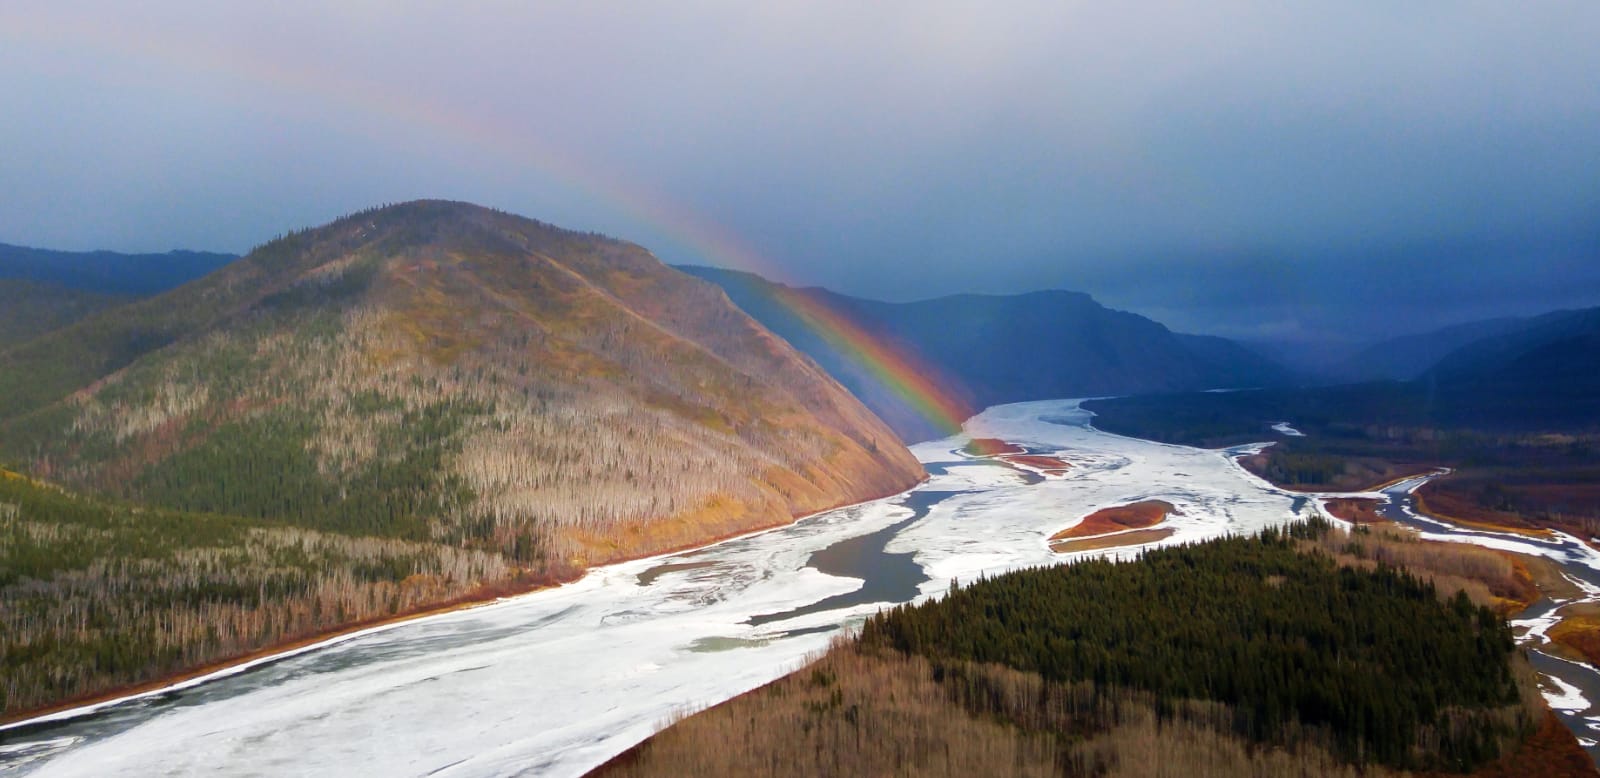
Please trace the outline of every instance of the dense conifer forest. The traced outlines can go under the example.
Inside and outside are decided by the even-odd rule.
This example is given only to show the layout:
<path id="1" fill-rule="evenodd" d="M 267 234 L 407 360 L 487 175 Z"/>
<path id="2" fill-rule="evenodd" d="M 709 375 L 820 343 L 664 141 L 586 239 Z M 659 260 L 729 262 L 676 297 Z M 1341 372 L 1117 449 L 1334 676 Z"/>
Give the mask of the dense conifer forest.
<path id="1" fill-rule="evenodd" d="M 1491 711 L 1516 704 L 1518 696 L 1509 661 L 1516 647 L 1509 629 L 1494 611 L 1473 604 L 1463 592 L 1441 607 L 1433 587 L 1385 565 L 1368 572 L 1339 566 L 1328 556 L 1301 553 L 1293 541 L 1327 529 L 1303 525 L 1290 531 L 1149 551 L 1134 565 L 1092 560 L 1056 568 L 1007 574 L 953 591 L 939 603 L 897 608 L 869 619 L 862 634 L 862 644 L 937 658 L 999 663 L 1061 682 L 1081 681 L 1153 692 L 1162 700 L 1203 699 L 1225 703 L 1235 710 L 1234 731 L 1257 741 L 1269 741 L 1298 726 L 1327 729 L 1342 756 L 1353 762 L 1373 761 L 1397 767 L 1470 767 L 1496 754 L 1499 740 L 1515 731 Z"/>
<path id="2" fill-rule="evenodd" d="M 1126 564 L 1095 560 L 1021 571 L 955 586 L 942 599 L 881 612 L 814 664 L 762 689 L 684 719 L 599 771 L 608 775 L 850 774 L 1185 775 L 1389 775 L 1400 769 L 1465 773 L 1489 765 L 1518 774 L 1516 759 L 1549 760 L 1525 755 L 1531 733 L 1561 726 L 1546 715 L 1530 670 L 1500 617 L 1459 590 L 1446 589 L 1367 556 L 1362 537 L 1348 536 L 1320 521 L 1288 529 L 1151 551 Z M 1587 758 L 1577 750 L 1559 758 L 1588 770 Z"/>

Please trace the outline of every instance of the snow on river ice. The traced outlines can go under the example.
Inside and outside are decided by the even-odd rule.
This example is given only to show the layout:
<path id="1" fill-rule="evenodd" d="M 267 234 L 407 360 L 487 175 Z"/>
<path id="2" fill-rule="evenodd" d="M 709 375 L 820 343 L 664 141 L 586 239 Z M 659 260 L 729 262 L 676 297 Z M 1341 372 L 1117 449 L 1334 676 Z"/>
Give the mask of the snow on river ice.
<path id="1" fill-rule="evenodd" d="M 813 516 L 786 527 L 691 551 L 595 569 L 575 583 L 479 608 L 400 624 L 203 684 L 108 707 L 90 715 L 0 730 L 0 767 L 37 775 L 190 774 L 577 775 L 650 735 L 676 711 L 713 704 L 781 676 L 827 645 L 833 633 L 885 605 L 849 597 L 873 572 L 869 559 L 857 577 L 825 574 L 812 564 L 812 555 L 854 538 L 902 525 L 876 553 L 911 556 L 923 573 L 909 583 L 925 598 L 946 590 L 951 580 L 1071 559 L 1050 552 L 1046 539 L 1099 508 L 1152 498 L 1175 505 L 1168 545 L 1259 529 L 1314 512 L 1315 502 L 1271 487 L 1242 471 L 1225 453 L 1155 443 L 1098 432 L 1075 400 L 997 406 L 968 421 L 966 436 L 999 438 L 1071 461 L 1066 476 L 1043 479 L 1004 465 L 959 454 L 965 435 L 914 446 L 932 478 L 909 493 Z M 844 604 L 828 611 L 805 608 L 825 600 Z M 1125 548 L 1084 554 L 1132 555 Z"/>

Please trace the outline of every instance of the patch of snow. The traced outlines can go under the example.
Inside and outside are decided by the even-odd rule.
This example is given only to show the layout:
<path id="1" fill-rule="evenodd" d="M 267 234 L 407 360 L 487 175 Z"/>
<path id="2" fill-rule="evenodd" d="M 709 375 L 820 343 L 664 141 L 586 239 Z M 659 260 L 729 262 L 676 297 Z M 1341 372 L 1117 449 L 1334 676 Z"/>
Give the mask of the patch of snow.
<path id="1" fill-rule="evenodd" d="M 1590 708 L 1590 704 L 1577 687 L 1555 676 L 1545 675 L 1541 677 L 1546 683 L 1542 690 L 1544 698 L 1552 709 L 1569 713 L 1585 711 Z"/>

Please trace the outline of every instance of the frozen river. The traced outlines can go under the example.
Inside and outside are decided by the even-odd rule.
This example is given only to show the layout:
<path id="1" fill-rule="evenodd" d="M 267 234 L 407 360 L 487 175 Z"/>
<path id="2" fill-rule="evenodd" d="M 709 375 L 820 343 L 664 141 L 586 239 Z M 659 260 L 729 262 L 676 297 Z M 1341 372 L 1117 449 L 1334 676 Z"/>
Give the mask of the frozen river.
<path id="1" fill-rule="evenodd" d="M 932 477 L 911 492 L 810 517 L 789 526 L 697 550 L 595 569 L 578 582 L 479 608 L 388 627 L 196 686 L 133 700 L 86 715 L 0 730 L 0 769 L 36 775 L 502 775 L 578 775 L 648 736 L 676 712 L 717 702 L 765 683 L 797 667 L 838 633 L 880 607 L 943 592 L 952 579 L 1062 561 L 1048 549 L 1047 538 L 1099 508 L 1145 499 L 1162 499 L 1177 507 L 1165 545 L 1251 531 L 1314 513 L 1315 500 L 1278 490 L 1242 470 L 1227 453 L 1160 444 L 1097 432 L 1074 400 L 995 406 L 966 423 L 967 436 L 999 438 L 1071 461 L 1065 476 L 1047 476 L 960 454 L 965 435 L 913 447 Z"/>

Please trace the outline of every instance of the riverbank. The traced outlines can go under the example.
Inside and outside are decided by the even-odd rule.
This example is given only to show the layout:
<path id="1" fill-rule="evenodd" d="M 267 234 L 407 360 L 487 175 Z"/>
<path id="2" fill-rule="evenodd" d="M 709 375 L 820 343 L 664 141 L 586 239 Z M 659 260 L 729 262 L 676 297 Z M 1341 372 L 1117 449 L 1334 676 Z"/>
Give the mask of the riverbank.
<path id="1" fill-rule="evenodd" d="M 109 706 L 186 688 L 248 670 L 266 663 L 278 661 L 386 629 L 426 619 L 492 604 L 510 598 L 535 592 L 577 580 L 583 572 L 560 580 L 520 585 L 510 582 L 482 588 L 469 594 L 388 616 L 366 619 L 276 643 L 145 682 L 127 685 L 45 706 L 0 717 L 0 731 L 92 713 Z"/>
<path id="2" fill-rule="evenodd" d="M 1593 650 L 1600 642 L 1592 628 L 1600 625 L 1587 617 L 1595 613 L 1600 596 L 1600 557 L 1588 543 L 1556 531 L 1539 534 L 1505 532 L 1458 523 L 1429 511 L 1425 502 L 1416 498 L 1432 479 L 1444 475 L 1442 471 L 1424 479 L 1394 485 L 1387 490 L 1388 500 L 1380 506 L 1381 515 L 1415 532 L 1424 542 L 1482 549 L 1496 553 L 1511 564 L 1520 589 L 1532 585 L 1536 598 L 1532 603 L 1527 595 L 1508 598 L 1501 608 L 1536 667 L 1545 676 L 1545 700 L 1594 763 L 1600 760 L 1600 744 L 1591 737 L 1600 721 L 1600 710 L 1591 701 L 1600 700 L 1600 671 L 1595 668 Z"/>
<path id="3" fill-rule="evenodd" d="M 1059 554 L 1069 554 L 1090 551 L 1097 551 L 1128 548 L 1160 542 L 1173 536 L 1177 530 L 1170 528 L 1133 530 L 1069 540 L 1051 541 L 1050 546 L 1051 550 Z"/>
<path id="4" fill-rule="evenodd" d="M 776 522 L 671 547 L 614 559 L 563 575 L 532 578 L 520 577 L 483 584 L 468 593 L 387 615 L 358 620 L 284 640 L 145 681 L 123 685 L 46 705 L 0 714 L 0 732 L 90 714 L 123 703 L 185 689 L 375 633 L 473 609 L 477 609 L 548 590 L 580 580 L 594 570 L 610 566 L 699 550 L 785 528 L 812 516 L 887 499 L 914 489 L 928 480 L 926 475 L 918 482 L 902 490 L 864 500 L 842 503 L 825 509 L 795 515 L 787 521 Z"/>
<path id="5" fill-rule="evenodd" d="M 1439 507 L 1441 502 L 1452 505 L 1459 501 L 1439 500 L 1437 493 L 1430 496 L 1429 483 L 1412 494 L 1419 510 L 1431 516 L 1437 517 L 1465 527 L 1494 532 L 1500 532 L 1539 538 L 1551 538 L 1551 530 L 1542 528 L 1534 528 L 1487 520 L 1481 517 L 1470 517 L 1464 514 L 1468 513 L 1458 508 L 1454 510 Z"/>
<path id="6" fill-rule="evenodd" d="M 1361 491 L 1403 475 L 1436 466 L 1452 467 L 1449 477 L 1432 482 L 1420 495 L 1433 513 L 1485 531 L 1522 534 L 1548 529 L 1589 540 L 1600 520 L 1600 442 L 1593 420 L 1541 421 L 1535 418 L 1506 419 L 1484 407 L 1489 416 L 1439 417 L 1428 397 L 1371 386 L 1108 399 L 1085 402 L 1101 429 L 1141 438 L 1215 449 L 1272 440 L 1273 445 L 1242 464 L 1283 489 L 1300 493 Z M 1283 436 L 1271 427 L 1284 418 L 1303 436 Z"/>
<path id="7" fill-rule="evenodd" d="M 1357 525 L 1373 525 L 1389 522 L 1377 512 L 1381 501 L 1375 498 L 1329 498 L 1323 501 L 1324 506 L 1333 517 Z"/>

